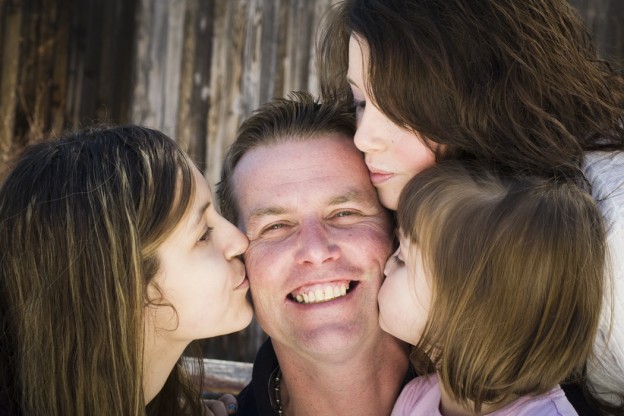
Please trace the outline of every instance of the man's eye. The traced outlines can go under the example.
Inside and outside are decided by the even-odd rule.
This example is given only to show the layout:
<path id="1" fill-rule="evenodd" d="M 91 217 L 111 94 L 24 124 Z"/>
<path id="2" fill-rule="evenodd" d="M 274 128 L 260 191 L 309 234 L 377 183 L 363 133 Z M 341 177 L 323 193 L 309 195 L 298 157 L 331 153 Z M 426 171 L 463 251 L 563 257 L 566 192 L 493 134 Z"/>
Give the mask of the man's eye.
<path id="1" fill-rule="evenodd" d="M 274 231 L 279 230 L 285 227 L 286 225 L 283 223 L 274 223 L 276 224 L 272 224 L 262 229 L 262 233 Z"/>
<path id="2" fill-rule="evenodd" d="M 340 211 L 334 216 L 339 217 L 345 217 L 350 216 L 354 214 L 352 211 Z"/>

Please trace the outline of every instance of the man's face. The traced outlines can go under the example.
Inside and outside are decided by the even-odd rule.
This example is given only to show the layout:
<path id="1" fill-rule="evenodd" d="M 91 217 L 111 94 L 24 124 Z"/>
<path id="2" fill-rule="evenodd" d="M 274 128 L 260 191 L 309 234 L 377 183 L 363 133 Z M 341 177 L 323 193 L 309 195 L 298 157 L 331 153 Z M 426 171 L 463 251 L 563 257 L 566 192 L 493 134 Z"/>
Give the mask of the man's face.
<path id="1" fill-rule="evenodd" d="M 361 155 L 355 147 L 351 138 L 340 136 L 314 139 L 303 142 L 289 142 L 253 149 L 240 160 L 233 174 L 234 195 L 239 207 L 241 227 L 250 239 L 250 245 L 245 255 L 245 259 L 256 316 L 264 331 L 271 336 L 277 349 L 281 345 L 303 352 L 314 354 L 346 352 L 383 335 L 378 324 L 377 294 L 381 284 L 385 262 L 391 252 L 390 223 L 389 217 L 380 204 Z"/>

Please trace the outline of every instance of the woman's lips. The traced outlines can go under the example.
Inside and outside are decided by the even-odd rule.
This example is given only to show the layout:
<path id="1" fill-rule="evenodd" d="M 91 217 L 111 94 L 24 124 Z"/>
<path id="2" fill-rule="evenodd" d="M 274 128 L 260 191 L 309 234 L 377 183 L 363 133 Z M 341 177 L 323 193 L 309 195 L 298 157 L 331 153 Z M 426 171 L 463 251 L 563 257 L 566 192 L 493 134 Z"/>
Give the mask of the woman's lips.
<path id="1" fill-rule="evenodd" d="M 394 176 L 394 174 L 387 172 L 375 170 L 369 170 L 370 174 L 370 179 L 372 183 L 372 184 L 376 186 L 381 184 L 388 180 Z"/>

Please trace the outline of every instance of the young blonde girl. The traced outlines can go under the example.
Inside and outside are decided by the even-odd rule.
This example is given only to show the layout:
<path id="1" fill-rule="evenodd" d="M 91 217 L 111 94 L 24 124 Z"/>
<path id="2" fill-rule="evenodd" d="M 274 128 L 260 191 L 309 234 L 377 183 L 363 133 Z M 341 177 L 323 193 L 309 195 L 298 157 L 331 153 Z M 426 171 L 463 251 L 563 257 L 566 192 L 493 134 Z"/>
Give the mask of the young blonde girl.
<path id="1" fill-rule="evenodd" d="M 599 319 L 604 281 L 605 253 L 604 231 L 600 213 L 591 197 L 574 184 L 530 176 L 508 179 L 471 164 L 454 161 L 440 163 L 416 176 L 405 187 L 399 200 L 397 215 L 401 248 L 388 260 L 385 271 L 387 277 L 379 293 L 380 323 L 384 330 L 414 345 L 413 364 L 423 375 L 406 386 L 394 407 L 393 415 L 463 415 L 482 414 L 505 415 L 577 415 L 558 384 L 581 367 L 590 354 Z"/>

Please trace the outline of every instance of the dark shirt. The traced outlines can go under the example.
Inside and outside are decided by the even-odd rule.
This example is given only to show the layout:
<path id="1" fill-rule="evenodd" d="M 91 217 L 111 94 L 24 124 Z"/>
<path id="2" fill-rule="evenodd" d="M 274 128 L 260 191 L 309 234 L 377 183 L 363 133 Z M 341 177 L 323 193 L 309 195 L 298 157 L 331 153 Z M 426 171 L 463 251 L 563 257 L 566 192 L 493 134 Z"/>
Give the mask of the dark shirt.
<path id="1" fill-rule="evenodd" d="M 7 404 L 0 401 L 0 416 L 16 416 L 19 414 L 16 412 L 10 411 L 8 406 Z"/>
<path id="2" fill-rule="evenodd" d="M 238 416 L 278 416 L 272 405 L 272 397 L 274 397 L 274 390 L 271 384 L 272 376 L 278 367 L 278 362 L 270 338 L 263 343 L 258 352 L 255 359 L 252 372 L 252 381 L 238 394 L 239 411 L 235 414 Z M 406 374 L 403 385 L 407 384 L 411 380 L 416 376 L 414 369 L 410 366 Z"/>
<path id="3" fill-rule="evenodd" d="M 584 396 L 581 388 L 576 384 L 569 384 L 565 383 L 561 385 L 561 386 L 565 393 L 567 398 L 575 409 L 579 416 L 599 416 L 602 414 L 593 408 L 588 402 Z"/>

